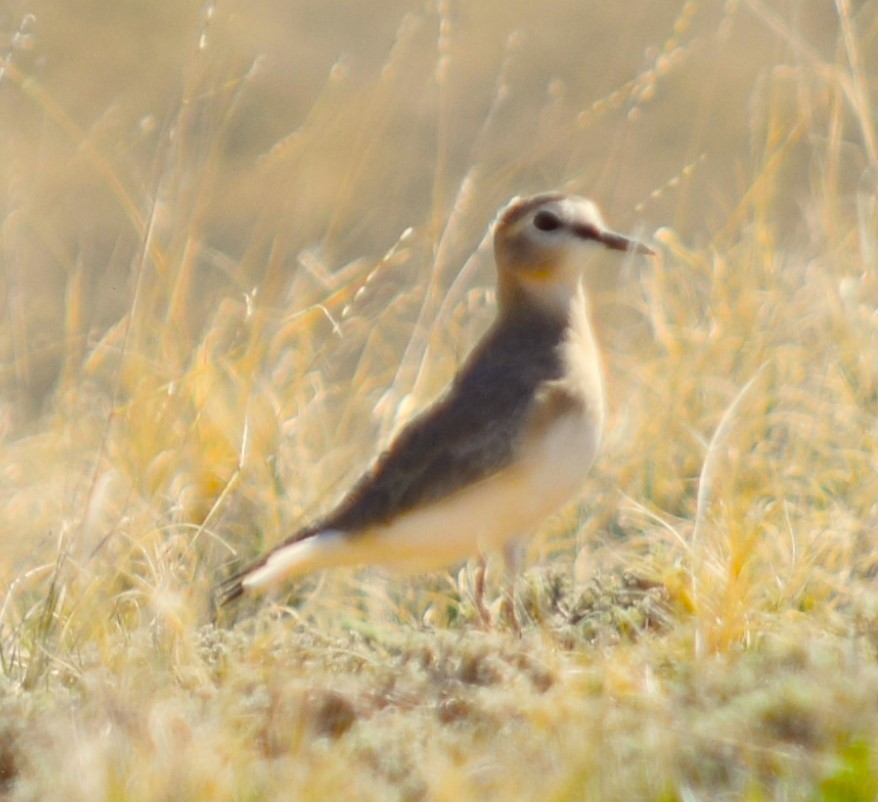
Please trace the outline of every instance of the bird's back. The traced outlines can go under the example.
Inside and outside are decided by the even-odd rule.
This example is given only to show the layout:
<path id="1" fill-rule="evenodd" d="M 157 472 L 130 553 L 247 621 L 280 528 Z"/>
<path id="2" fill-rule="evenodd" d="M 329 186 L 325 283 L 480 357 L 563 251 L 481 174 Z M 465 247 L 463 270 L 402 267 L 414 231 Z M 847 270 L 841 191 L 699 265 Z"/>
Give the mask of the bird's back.
<path id="1" fill-rule="evenodd" d="M 512 460 L 532 409 L 535 394 L 544 383 L 561 378 L 564 368 L 560 346 L 566 326 L 561 322 L 537 316 L 496 324 L 470 356 L 443 397 L 403 429 L 388 450 L 384 452 L 332 513 L 304 534 L 329 528 L 352 532 L 380 526 L 418 506 L 441 499 L 506 467 Z"/>

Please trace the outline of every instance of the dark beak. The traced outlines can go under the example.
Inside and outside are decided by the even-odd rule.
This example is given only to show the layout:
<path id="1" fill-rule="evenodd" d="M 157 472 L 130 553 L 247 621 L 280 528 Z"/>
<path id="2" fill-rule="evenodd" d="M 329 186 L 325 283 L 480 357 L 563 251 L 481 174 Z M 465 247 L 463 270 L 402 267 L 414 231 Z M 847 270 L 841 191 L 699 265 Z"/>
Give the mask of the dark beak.
<path id="1" fill-rule="evenodd" d="M 611 231 L 603 231 L 596 234 L 595 239 L 600 242 L 606 247 L 614 250 L 630 252 L 646 255 L 654 255 L 654 251 L 643 243 L 629 238 Z"/>

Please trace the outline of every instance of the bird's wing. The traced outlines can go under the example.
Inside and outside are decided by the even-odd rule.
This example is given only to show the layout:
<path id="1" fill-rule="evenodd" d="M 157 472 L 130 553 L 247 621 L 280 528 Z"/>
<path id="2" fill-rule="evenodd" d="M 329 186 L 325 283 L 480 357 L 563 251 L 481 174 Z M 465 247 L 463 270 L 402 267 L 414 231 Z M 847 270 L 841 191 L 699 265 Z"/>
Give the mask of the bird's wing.
<path id="1" fill-rule="evenodd" d="M 556 382 L 563 368 L 556 347 L 561 332 L 525 327 L 520 336 L 486 337 L 459 373 L 445 396 L 408 424 L 331 513 L 281 543 L 274 551 L 331 529 L 355 537 L 357 533 L 389 522 L 395 517 L 421 505 L 440 500 L 505 468 L 513 461 L 517 447 L 532 421 L 537 424 L 549 396 L 542 391 Z M 243 579 L 266 563 L 272 551 L 220 585 L 217 598 L 221 606 L 243 594 Z"/>
<path id="2" fill-rule="evenodd" d="M 529 322 L 518 330 L 490 331 L 464 365 L 444 397 L 408 424 L 339 504 L 318 525 L 319 529 L 332 529 L 352 533 L 384 524 L 411 509 L 443 498 L 510 465 L 544 384 L 559 378 L 564 369 L 556 346 L 561 336 L 560 328 L 535 325 Z"/>
<path id="3" fill-rule="evenodd" d="M 489 392 L 487 387 L 478 395 L 461 392 L 456 386 L 451 393 L 409 424 L 352 489 L 333 512 L 324 519 L 321 527 L 353 532 L 384 524 L 401 514 L 421 505 L 443 498 L 506 467 L 512 459 L 531 405 L 532 394 L 507 387 L 503 399 Z"/>
<path id="4" fill-rule="evenodd" d="M 456 381 L 446 396 L 408 424 L 329 515 L 296 533 L 281 544 L 222 583 L 217 590 L 217 602 L 222 607 L 244 593 L 243 579 L 266 563 L 271 554 L 290 545 L 328 530 L 343 532 L 352 537 L 372 527 L 381 526 L 413 508 L 443 498 L 508 466 L 513 459 L 516 448 L 533 408 L 535 392 L 520 381 L 498 385 L 499 375 L 476 381 Z"/>

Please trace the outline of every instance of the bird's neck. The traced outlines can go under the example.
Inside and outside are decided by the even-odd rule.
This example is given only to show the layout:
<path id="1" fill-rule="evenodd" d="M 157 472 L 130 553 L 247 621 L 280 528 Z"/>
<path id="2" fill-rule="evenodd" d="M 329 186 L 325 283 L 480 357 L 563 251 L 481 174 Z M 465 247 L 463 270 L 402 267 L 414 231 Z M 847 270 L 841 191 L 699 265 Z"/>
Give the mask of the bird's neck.
<path id="1" fill-rule="evenodd" d="M 502 324 L 511 328 L 521 327 L 535 331 L 555 332 L 559 341 L 563 336 L 564 332 L 575 318 L 587 325 L 590 317 L 587 299 L 581 287 L 557 287 L 542 286 L 538 288 L 531 288 L 516 282 L 516 284 L 501 285 L 498 300 L 499 317 Z"/>
<path id="2" fill-rule="evenodd" d="M 583 272 L 580 265 L 563 263 L 546 272 L 535 271 L 531 274 L 521 270 L 518 275 L 510 275 L 510 271 L 499 271 L 498 290 L 498 304 L 501 314 L 506 313 L 513 317 L 523 314 L 533 314 L 555 319 L 565 323 L 569 320 L 572 308 L 579 302 L 580 289 L 583 285 Z"/>
<path id="3" fill-rule="evenodd" d="M 605 414 L 605 399 L 603 363 L 591 319 L 590 306 L 583 286 L 568 295 L 562 312 L 560 305 L 538 305 L 528 302 L 503 306 L 497 324 L 505 329 L 506 337 L 517 342 L 515 348 L 553 354 L 554 378 L 560 380 L 567 392 L 581 403 L 588 416 L 593 419 L 597 432 L 602 431 Z"/>
<path id="4" fill-rule="evenodd" d="M 583 287 L 580 287 L 571 300 L 568 322 L 563 338 L 562 351 L 565 368 L 565 380 L 569 389 L 583 401 L 588 412 L 595 422 L 597 432 L 602 431 L 605 415 L 605 387 L 603 362 L 592 323 L 588 298 Z"/>
<path id="5" fill-rule="evenodd" d="M 546 347 L 555 347 L 563 340 L 569 321 L 569 316 L 565 314 L 561 315 L 543 309 L 532 304 L 525 304 L 505 305 L 499 309 L 496 327 L 510 333 L 519 333 L 522 338 L 533 344 L 541 343 Z"/>

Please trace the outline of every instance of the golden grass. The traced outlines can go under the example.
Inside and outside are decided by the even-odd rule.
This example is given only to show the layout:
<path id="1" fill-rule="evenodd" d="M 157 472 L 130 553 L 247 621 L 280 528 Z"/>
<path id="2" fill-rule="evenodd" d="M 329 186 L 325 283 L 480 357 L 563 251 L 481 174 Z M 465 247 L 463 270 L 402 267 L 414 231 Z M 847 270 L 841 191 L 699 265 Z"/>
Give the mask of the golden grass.
<path id="1" fill-rule="evenodd" d="M 170 2 L 111 9 L 83 1 L 0 20 L 3 299 L 0 488 L 0 795 L 11 800 L 298 799 L 873 799 L 878 787 L 878 594 L 875 590 L 878 194 L 874 88 L 878 7 L 837 0 L 833 14 L 753 0 L 717 5 L 669 0 L 622 16 L 611 4 L 486 4 L 388 5 L 379 13 L 295 3 L 204 5 L 197 15 Z M 398 426 L 438 391 L 492 316 L 492 271 L 484 234 L 494 209 L 511 194 L 555 187 L 597 196 L 619 230 L 656 226 L 657 261 L 603 287 L 599 316 L 610 375 L 612 419 L 605 449 L 580 499 L 535 535 L 519 590 L 526 623 L 522 637 L 476 628 L 466 567 L 405 580 L 346 570 L 311 578 L 214 625 L 209 592 L 233 560 L 251 557 L 333 502 Z"/>

